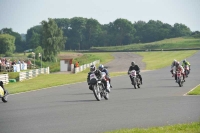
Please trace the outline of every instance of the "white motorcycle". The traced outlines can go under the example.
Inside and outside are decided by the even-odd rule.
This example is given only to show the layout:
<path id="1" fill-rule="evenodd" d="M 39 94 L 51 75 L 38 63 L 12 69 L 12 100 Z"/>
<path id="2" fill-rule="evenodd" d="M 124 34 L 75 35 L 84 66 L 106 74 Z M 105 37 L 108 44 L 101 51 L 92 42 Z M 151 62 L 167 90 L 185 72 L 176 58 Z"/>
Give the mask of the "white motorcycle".
<path id="1" fill-rule="evenodd" d="M 132 80 L 132 84 L 136 90 L 137 87 L 140 88 L 141 82 L 139 77 L 135 70 L 131 70 L 133 71 L 129 71 L 129 76 L 131 76 Z"/>
<path id="2" fill-rule="evenodd" d="M 100 101 L 102 98 L 103 96 L 107 101 L 109 98 L 109 91 L 108 93 L 105 87 L 103 81 L 102 83 L 102 79 L 106 78 L 105 77 L 105 73 L 103 72 L 102 71 L 102 75 L 101 79 L 98 79 L 94 73 L 90 74 L 90 84 L 92 88 L 92 90 L 94 94 L 97 101 Z M 109 81 L 105 81 L 107 82 L 107 89 L 111 90 L 110 89 L 110 86 Z"/>
<path id="3" fill-rule="evenodd" d="M 2 87 L 0 85 L 0 97 L 5 104 L 8 100 L 8 93 L 7 90 L 5 95 L 4 92 L 4 91 Z"/>

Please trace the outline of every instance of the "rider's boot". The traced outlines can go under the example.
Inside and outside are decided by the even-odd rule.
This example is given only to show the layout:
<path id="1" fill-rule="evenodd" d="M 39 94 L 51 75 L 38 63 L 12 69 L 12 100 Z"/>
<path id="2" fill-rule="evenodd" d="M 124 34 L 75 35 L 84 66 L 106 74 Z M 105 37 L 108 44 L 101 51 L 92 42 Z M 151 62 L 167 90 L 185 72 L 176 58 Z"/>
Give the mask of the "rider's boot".
<path id="1" fill-rule="evenodd" d="M 89 88 L 91 90 L 93 90 L 92 85 L 90 85 Z"/>
<path id="2" fill-rule="evenodd" d="M 105 88 L 108 93 L 110 93 L 110 89 L 108 89 L 107 87 Z"/>

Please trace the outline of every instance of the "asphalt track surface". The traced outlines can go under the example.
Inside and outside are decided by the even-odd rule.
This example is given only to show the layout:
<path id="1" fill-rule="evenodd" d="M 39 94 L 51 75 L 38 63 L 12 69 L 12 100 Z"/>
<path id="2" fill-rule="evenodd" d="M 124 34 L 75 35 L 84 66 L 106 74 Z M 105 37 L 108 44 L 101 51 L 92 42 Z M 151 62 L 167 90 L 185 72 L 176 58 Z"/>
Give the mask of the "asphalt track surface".
<path id="1" fill-rule="evenodd" d="M 86 82 L 54 87 L 46 89 L 13 95 L 9 95 L 9 102 L 7 103 L 0 102 L 0 133 L 99 133 L 124 128 L 145 128 L 155 126 L 161 126 L 182 123 L 196 122 L 200 120 L 200 96 L 185 96 L 183 95 L 200 83 L 200 72 L 199 68 L 200 64 L 200 52 L 199 52 L 188 59 L 192 65 L 191 69 L 191 73 L 182 87 L 179 87 L 172 77 L 169 71 L 171 67 L 168 67 L 154 71 L 150 71 L 142 72 L 143 82 L 144 82 L 140 89 L 134 89 L 130 82 L 128 75 L 113 77 L 112 82 L 113 87 L 111 91 L 109 100 L 96 101 L 92 91 L 89 90 Z"/>

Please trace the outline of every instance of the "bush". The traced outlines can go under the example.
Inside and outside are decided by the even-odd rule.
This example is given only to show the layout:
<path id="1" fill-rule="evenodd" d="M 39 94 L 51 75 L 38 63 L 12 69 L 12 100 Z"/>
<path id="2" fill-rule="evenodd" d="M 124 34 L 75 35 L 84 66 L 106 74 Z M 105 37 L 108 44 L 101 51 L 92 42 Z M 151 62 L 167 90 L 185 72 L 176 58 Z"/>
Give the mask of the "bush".
<path id="1" fill-rule="evenodd" d="M 16 81 L 19 81 L 19 72 L 10 72 L 8 73 L 9 79 L 16 79 Z"/>
<path id="2" fill-rule="evenodd" d="M 5 55 L 7 57 L 12 57 L 14 55 L 10 52 L 6 52 Z"/>

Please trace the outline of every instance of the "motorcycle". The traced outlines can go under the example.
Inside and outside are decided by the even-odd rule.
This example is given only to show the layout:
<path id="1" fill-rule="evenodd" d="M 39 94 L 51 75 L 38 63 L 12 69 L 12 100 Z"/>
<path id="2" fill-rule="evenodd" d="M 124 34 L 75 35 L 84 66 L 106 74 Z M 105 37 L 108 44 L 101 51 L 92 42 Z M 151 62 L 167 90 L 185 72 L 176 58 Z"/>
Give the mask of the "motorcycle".
<path id="1" fill-rule="evenodd" d="M 137 87 L 140 88 L 141 82 L 139 77 L 135 70 L 131 70 L 133 71 L 129 71 L 129 76 L 131 76 L 132 80 L 132 84 L 136 90 Z"/>
<path id="2" fill-rule="evenodd" d="M 0 97 L 5 104 L 8 100 L 8 93 L 7 90 L 5 94 L 4 95 L 4 91 L 2 87 L 0 85 Z"/>
<path id="3" fill-rule="evenodd" d="M 176 71 L 177 78 L 177 82 L 179 85 L 179 87 L 182 87 L 184 82 L 183 78 L 183 74 L 182 76 L 181 71 Z"/>
<path id="4" fill-rule="evenodd" d="M 189 70 L 189 66 L 187 65 L 185 65 L 184 70 L 186 77 L 188 77 L 190 71 Z"/>
<path id="5" fill-rule="evenodd" d="M 107 92 L 103 82 L 102 81 L 103 78 L 105 78 L 105 75 L 102 71 L 102 75 L 101 79 L 98 79 L 94 73 L 90 74 L 90 84 L 92 88 L 92 90 L 97 101 L 100 101 L 102 98 L 103 96 L 107 101 L 109 98 L 109 92 Z M 109 82 L 107 82 L 107 89 L 111 89 L 108 87 L 110 86 Z"/>

